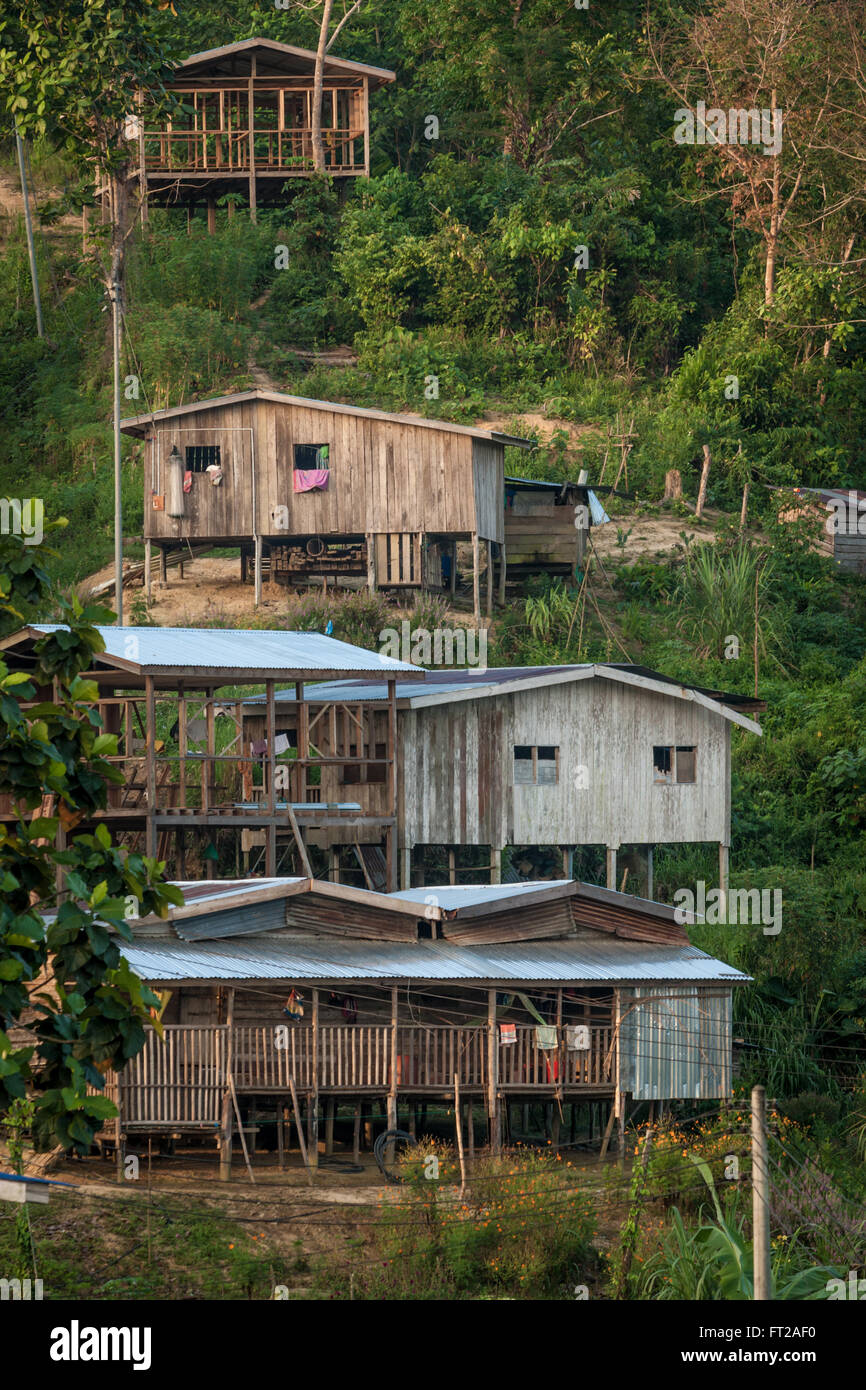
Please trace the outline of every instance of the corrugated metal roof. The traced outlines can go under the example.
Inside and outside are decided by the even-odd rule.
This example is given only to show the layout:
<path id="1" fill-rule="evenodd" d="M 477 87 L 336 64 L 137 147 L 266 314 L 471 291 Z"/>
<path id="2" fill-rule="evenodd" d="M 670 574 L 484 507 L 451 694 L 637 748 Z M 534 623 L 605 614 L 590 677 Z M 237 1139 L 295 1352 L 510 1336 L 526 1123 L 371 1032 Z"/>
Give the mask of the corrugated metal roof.
<path id="1" fill-rule="evenodd" d="M 427 671 L 425 680 L 402 680 L 397 693 L 399 700 L 407 702 L 410 708 L 422 708 L 426 705 L 479 698 L 505 693 L 596 677 L 653 689 L 676 698 L 699 701 L 726 718 L 760 734 L 760 726 L 737 711 L 741 709 L 764 709 L 765 703 L 745 696 L 689 685 L 641 666 L 623 663 L 584 663 L 567 665 Z M 347 701 L 381 702 L 387 699 L 386 682 L 359 679 L 323 683 L 305 688 L 305 698 L 312 702 Z M 294 700 L 293 692 L 279 692 L 275 699 Z M 255 696 L 244 703 L 250 704 L 263 703 L 264 697 Z"/>
<path id="2" fill-rule="evenodd" d="M 404 980 L 604 982 L 609 981 L 690 981 L 743 983 L 750 977 L 690 946 L 659 946 L 620 940 L 517 943 L 493 946 L 459 946 L 442 942 L 365 942 L 276 940 L 270 936 L 266 940 L 238 942 L 151 942 L 122 946 L 122 954 L 141 977 L 148 980 L 339 979 Z"/>
<path id="3" fill-rule="evenodd" d="M 401 890 L 386 894 L 391 898 L 426 904 L 431 898 L 435 898 L 435 905 L 447 911 L 512 898 L 553 888 L 570 886 L 571 880 L 541 880 L 493 885 L 428 886 Z"/>
<path id="4" fill-rule="evenodd" d="M 537 447 L 533 441 L 495 431 L 457 424 L 446 420 L 390 413 L 374 409 L 296 396 L 263 388 L 258 388 L 249 391 L 187 403 L 182 405 L 123 419 L 120 426 L 123 431 L 133 433 L 145 431 L 150 425 L 164 420 L 258 399 L 336 414 L 362 417 L 392 425 L 402 425 L 425 428 L 434 431 L 459 434 L 481 440 L 533 450 Z"/>
<path id="5" fill-rule="evenodd" d="M 98 630 L 104 641 L 106 654 L 142 670 L 188 669 L 229 670 L 323 671 L 420 674 L 420 668 L 318 633 L 272 630 L 168 628 L 99 626 Z M 66 627 L 58 624 L 30 624 L 36 632 L 49 633 Z"/>

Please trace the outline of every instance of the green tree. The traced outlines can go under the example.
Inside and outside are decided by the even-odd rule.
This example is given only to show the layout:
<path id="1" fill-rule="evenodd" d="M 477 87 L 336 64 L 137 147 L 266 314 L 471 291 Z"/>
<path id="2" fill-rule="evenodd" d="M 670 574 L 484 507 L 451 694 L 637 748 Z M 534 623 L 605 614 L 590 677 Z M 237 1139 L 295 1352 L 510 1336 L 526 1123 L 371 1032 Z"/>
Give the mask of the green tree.
<path id="1" fill-rule="evenodd" d="M 55 603 L 66 626 L 35 642 L 31 671 L 12 671 L 0 660 L 0 794 L 12 799 L 17 819 L 0 827 L 0 1115 L 31 1091 L 34 1099 L 33 1136 L 37 1148 L 59 1143 L 86 1153 L 96 1130 L 116 1111 L 106 1096 L 88 1093 L 88 1087 L 103 1088 L 105 1068 L 118 1068 L 141 1048 L 149 1009 L 158 1002 L 121 957 L 119 940 L 132 938 L 126 915 L 166 914 L 169 904 L 183 902 L 181 893 L 162 879 L 163 864 L 113 846 L 104 824 L 87 834 L 71 835 L 78 823 L 106 805 L 108 782 L 121 783 L 123 774 L 108 759 L 117 752 L 116 737 L 102 732 L 96 683 L 82 677 L 104 644 L 94 624 L 112 617 L 106 609 L 83 608 L 77 600 L 53 599 L 39 550 L 12 536 L 0 538 L 0 617 L 4 629 L 21 626 L 27 606 Z M 8 1030 L 18 1024 L 27 1009 L 35 1012 L 33 1045 L 14 1045 Z M 72 837 L 64 849 L 57 846 L 61 827 Z M 58 869 L 64 886 L 57 890 Z"/>

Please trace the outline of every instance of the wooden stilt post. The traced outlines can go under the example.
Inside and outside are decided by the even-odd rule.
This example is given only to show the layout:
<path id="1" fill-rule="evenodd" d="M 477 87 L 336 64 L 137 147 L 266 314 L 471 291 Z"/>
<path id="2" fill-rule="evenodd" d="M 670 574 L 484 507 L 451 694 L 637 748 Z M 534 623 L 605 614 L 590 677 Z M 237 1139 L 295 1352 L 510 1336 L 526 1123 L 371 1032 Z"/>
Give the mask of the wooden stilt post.
<path id="1" fill-rule="evenodd" d="M 314 1175 L 310 1165 L 307 1147 L 305 1143 L 301 1116 L 294 1079 L 290 1076 L 289 1083 L 293 1106 L 293 1110 L 300 1148 L 310 1186 L 314 1186 Z"/>
<path id="2" fill-rule="evenodd" d="M 401 867 L 400 878 L 400 889 L 411 889 L 411 872 L 412 850 L 411 846 L 403 846 L 400 851 L 400 863 Z"/>
<path id="3" fill-rule="evenodd" d="M 493 606 L 494 578 L 493 567 L 494 563 L 493 558 L 493 544 L 489 539 L 486 543 L 487 565 L 486 608 L 486 614 L 488 618 L 492 616 Z"/>
<path id="4" fill-rule="evenodd" d="M 608 889 L 616 890 L 617 885 L 616 881 L 617 861 L 617 847 L 613 846 L 606 846 L 606 885 Z"/>
<path id="5" fill-rule="evenodd" d="M 473 580 L 473 610 L 476 627 L 480 625 L 481 613 L 480 586 L 480 557 L 479 538 L 477 533 L 472 534 Z"/>
<path id="6" fill-rule="evenodd" d="M 360 1100 L 355 1102 L 353 1133 L 353 1163 L 358 1164 L 360 1160 L 361 1127 L 362 1109 L 362 1104 Z"/>
<path id="7" fill-rule="evenodd" d="M 145 597 L 147 602 L 150 602 L 152 594 L 152 542 L 149 538 L 145 540 Z"/>
<path id="8" fill-rule="evenodd" d="M 220 1127 L 220 1154 L 219 1177 L 221 1181 L 228 1181 L 231 1177 L 232 1151 L 232 1114 L 231 1091 L 229 1081 L 233 1074 L 234 1058 L 233 1023 L 234 989 L 228 988 L 225 1023 L 226 1030 L 225 1075 Z"/>
<path id="9" fill-rule="evenodd" d="M 276 1110 L 277 1145 L 278 1157 L 278 1165 L 281 1170 L 285 1169 L 285 1147 L 284 1124 L 284 1112 L 285 1108 L 282 1100 L 278 1100 Z"/>
<path id="10" fill-rule="evenodd" d="M 368 590 L 372 595 L 377 589 L 376 537 L 374 533 L 366 533 L 367 569 L 367 584 Z"/>
<path id="11" fill-rule="evenodd" d="M 504 540 L 500 544 L 499 589 L 499 604 L 504 607 L 506 602 L 507 557 L 506 546 Z"/>
<path id="12" fill-rule="evenodd" d="M 276 771 L 275 748 L 276 733 L 275 724 L 275 682 L 269 679 L 266 683 L 267 779 L 267 790 L 266 805 L 269 822 L 266 828 L 266 876 L 276 877 L 276 827 L 274 820 L 276 813 Z"/>
<path id="13" fill-rule="evenodd" d="M 336 1111 L 336 1100 L 332 1097 L 328 1097 L 326 1101 L 325 1134 L 325 1154 L 329 1156 L 333 1155 L 334 1149 L 334 1135 Z"/>
<path id="14" fill-rule="evenodd" d="M 318 1146 L 319 1066 L 319 991 L 315 987 L 311 992 L 311 1014 L 312 1050 L 311 1065 L 312 1081 L 309 1101 L 310 1107 L 310 1164 L 313 1169 L 318 1168 Z"/>
<path id="15" fill-rule="evenodd" d="M 262 573 L 263 541 L 261 535 L 257 534 L 254 539 L 254 607 L 260 607 L 262 600 Z"/>
<path id="16" fill-rule="evenodd" d="M 390 679 L 387 684 L 388 692 L 388 713 L 387 750 L 388 763 L 387 770 L 389 793 L 389 814 L 394 820 L 387 839 L 388 860 L 387 867 L 388 882 L 390 891 L 397 891 L 397 868 L 396 839 L 399 832 L 398 813 L 397 719 L 396 704 L 396 681 Z"/>
<path id="17" fill-rule="evenodd" d="M 257 195 L 255 157 L 255 133 L 254 128 L 255 106 L 255 96 L 254 85 L 256 74 L 256 57 L 254 53 L 251 58 L 251 63 L 248 87 L 248 128 L 249 150 L 249 189 L 250 219 L 253 224 L 257 224 Z"/>
<path id="18" fill-rule="evenodd" d="M 487 1103 L 491 1152 L 497 1157 L 501 1151 L 501 1136 L 498 1085 L 498 1042 L 496 1016 L 496 990 L 492 989 L 488 991 L 488 1045 L 487 1068 Z"/>
<path id="19" fill-rule="evenodd" d="M 146 814 L 146 856 L 155 859 L 157 847 L 156 824 L 156 768 L 155 764 L 156 720 L 155 690 L 153 676 L 145 676 L 146 728 L 145 753 L 146 757 L 147 805 Z"/>
<path id="20" fill-rule="evenodd" d="M 391 1059 L 389 1089 L 387 1103 L 387 1126 L 389 1130 L 397 1128 L 399 1063 L 398 1048 L 398 986 L 391 986 L 391 1015 L 390 1048 Z M 394 1145 L 391 1141 L 387 1146 L 387 1163 L 393 1163 Z"/>
<path id="21" fill-rule="evenodd" d="M 499 884 L 502 882 L 501 871 L 502 849 L 499 847 L 491 847 L 491 857 L 490 880 L 491 884 Z"/>

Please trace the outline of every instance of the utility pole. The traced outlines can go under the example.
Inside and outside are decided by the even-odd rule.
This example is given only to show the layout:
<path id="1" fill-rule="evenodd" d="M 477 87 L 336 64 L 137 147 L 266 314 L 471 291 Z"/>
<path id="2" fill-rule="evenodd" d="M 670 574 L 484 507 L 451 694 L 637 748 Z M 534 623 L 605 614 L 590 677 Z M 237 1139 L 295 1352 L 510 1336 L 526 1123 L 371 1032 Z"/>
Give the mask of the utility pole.
<path id="1" fill-rule="evenodd" d="M 113 420 L 114 442 L 115 562 L 115 596 L 116 626 L 123 626 L 123 545 L 122 522 L 122 499 L 120 378 L 121 286 L 116 279 L 111 286 L 113 345 Z"/>
<path id="2" fill-rule="evenodd" d="M 751 1149 L 753 1205 L 753 1301 L 767 1301 L 771 1299 L 769 1181 L 768 1153 L 766 1125 L 766 1092 L 763 1086 L 754 1086 L 751 1093 Z"/>
<path id="3" fill-rule="evenodd" d="M 16 121 L 15 132 L 17 155 L 22 189 L 25 223 L 37 326 L 37 331 L 40 338 L 44 338 L 44 327 L 39 286 L 28 186 L 26 177 L 24 147 Z"/>

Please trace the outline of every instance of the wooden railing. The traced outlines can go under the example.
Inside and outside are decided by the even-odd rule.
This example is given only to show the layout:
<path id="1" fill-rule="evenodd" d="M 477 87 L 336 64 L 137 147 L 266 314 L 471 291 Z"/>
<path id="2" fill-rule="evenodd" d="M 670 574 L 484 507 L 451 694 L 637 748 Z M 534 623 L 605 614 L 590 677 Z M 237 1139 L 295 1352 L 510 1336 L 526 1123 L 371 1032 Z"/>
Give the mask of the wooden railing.
<path id="1" fill-rule="evenodd" d="M 121 1111 L 124 1124 L 137 1125 L 218 1125 L 226 1080 L 227 1048 L 227 1029 L 219 1026 L 169 1026 L 164 1029 L 164 1040 L 154 1030 L 148 1030 L 144 1049 L 126 1064 L 121 1073 Z"/>
<path id="2" fill-rule="evenodd" d="M 249 131 L 145 131 L 144 140 L 144 163 L 148 171 L 191 172 L 221 174 L 243 172 L 249 169 Z M 308 127 L 257 129 L 254 134 L 255 162 L 257 171 L 313 171 L 312 132 Z M 322 128 L 326 168 L 336 171 L 362 172 L 364 168 L 363 132 L 355 128 Z"/>
<path id="3" fill-rule="evenodd" d="M 123 1125 L 218 1125 L 227 1082 L 229 1059 L 237 1093 L 288 1092 L 292 1080 L 299 1091 L 383 1092 L 391 1088 L 395 1058 L 397 1091 L 451 1091 L 456 1074 L 463 1089 L 478 1091 L 488 1086 L 488 1033 L 487 1026 L 397 1025 L 396 1035 L 389 1024 L 324 1025 L 315 1032 L 309 1025 L 234 1026 L 230 1040 L 227 1027 L 165 1025 L 163 1039 L 149 1029 L 144 1049 L 124 1067 L 121 1077 L 121 1102 Z M 517 1092 L 560 1085 L 567 1089 L 613 1085 L 615 1063 L 611 1027 L 591 1027 L 588 1050 L 568 1050 L 563 1033 L 556 1049 L 541 1049 L 535 1026 L 518 1026 L 513 1043 L 504 1045 L 496 1038 L 497 1090 Z M 105 1092 L 116 1098 L 116 1077 L 109 1073 Z"/>

